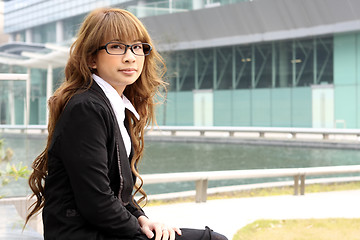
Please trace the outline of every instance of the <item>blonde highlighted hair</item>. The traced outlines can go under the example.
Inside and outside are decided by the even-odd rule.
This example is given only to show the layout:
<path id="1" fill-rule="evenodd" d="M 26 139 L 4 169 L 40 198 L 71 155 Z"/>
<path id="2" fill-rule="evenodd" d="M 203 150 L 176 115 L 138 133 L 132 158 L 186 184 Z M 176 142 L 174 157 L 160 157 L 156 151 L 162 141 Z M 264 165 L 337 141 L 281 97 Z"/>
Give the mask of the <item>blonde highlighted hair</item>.
<path id="1" fill-rule="evenodd" d="M 65 68 L 65 80 L 48 101 L 49 112 L 48 135 L 47 144 L 45 149 L 33 162 L 33 171 L 29 179 L 29 185 L 33 192 L 32 197 L 36 197 L 36 201 L 31 207 L 31 211 L 27 217 L 26 222 L 43 208 L 44 204 L 44 181 L 47 174 L 48 152 L 55 126 L 59 117 L 67 103 L 75 94 L 88 88 L 92 83 L 92 76 L 93 70 L 89 67 L 89 63 L 96 54 L 100 46 L 106 41 L 116 40 L 123 41 L 139 41 L 153 45 L 150 37 L 147 31 L 143 25 L 134 15 L 127 11 L 120 9 L 113 9 L 103 8 L 92 11 L 85 19 L 79 30 L 77 38 L 70 48 L 70 54 L 69 59 Z M 150 124 L 154 124 L 156 120 L 154 115 L 155 95 L 160 94 L 160 89 L 165 89 L 165 83 L 162 78 L 166 70 L 166 68 L 163 60 L 154 47 L 153 48 L 150 55 L 146 56 L 143 70 L 139 78 L 136 82 L 126 87 L 124 94 L 133 104 L 140 116 L 140 120 L 131 114 L 127 114 L 130 132 L 133 141 L 134 149 L 134 155 L 131 162 L 131 168 L 134 175 L 140 180 L 140 184 L 135 184 L 135 192 L 133 195 L 133 202 L 135 194 L 139 193 L 143 195 L 138 202 L 146 199 L 146 194 L 142 188 L 143 182 L 136 168 L 137 165 L 143 155 L 144 143 L 144 129 Z"/>

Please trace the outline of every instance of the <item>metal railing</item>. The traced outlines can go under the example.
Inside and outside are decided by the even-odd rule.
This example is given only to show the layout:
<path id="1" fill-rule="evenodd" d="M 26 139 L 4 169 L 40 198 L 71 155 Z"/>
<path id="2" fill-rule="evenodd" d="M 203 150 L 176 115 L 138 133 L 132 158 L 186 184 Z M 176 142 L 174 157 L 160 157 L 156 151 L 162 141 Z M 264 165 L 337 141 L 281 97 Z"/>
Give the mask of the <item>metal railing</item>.
<path id="1" fill-rule="evenodd" d="M 13 131 L 19 131 L 22 133 L 26 132 L 30 130 L 30 131 L 34 130 L 41 131 L 39 132 L 43 133 L 47 132 L 47 125 L 14 125 L 0 124 L 0 132 Z"/>
<path id="2" fill-rule="evenodd" d="M 323 167 L 301 168 L 266 169 L 242 170 L 219 171 L 197 172 L 170 173 L 141 175 L 145 184 L 167 183 L 172 182 L 176 182 L 195 181 L 196 187 L 195 202 L 206 202 L 207 197 L 208 181 L 215 180 L 244 179 L 266 178 L 285 177 L 293 177 L 294 181 L 293 185 L 294 187 L 294 195 L 305 195 L 305 180 L 306 176 L 315 176 L 332 175 L 343 174 L 360 173 L 360 165 L 352 165 L 348 166 L 333 166 Z"/>
<path id="3" fill-rule="evenodd" d="M 347 129 L 325 128 L 303 128 L 281 127 L 227 127 L 213 126 L 209 127 L 195 126 L 155 126 L 154 128 L 148 131 L 157 132 L 170 132 L 172 136 L 176 136 L 180 132 L 198 132 L 200 136 L 204 136 L 208 133 L 215 132 L 221 132 L 228 133 L 228 137 L 233 137 L 237 133 L 257 133 L 260 138 L 266 137 L 266 134 L 273 133 L 282 133 L 289 134 L 294 140 L 298 134 L 310 134 L 321 135 L 324 140 L 329 139 L 329 135 L 341 135 L 354 136 L 358 138 L 360 137 L 360 129 Z"/>
<path id="4" fill-rule="evenodd" d="M 268 134 L 272 133 L 279 134 L 289 134 L 294 140 L 298 134 L 306 134 L 321 135 L 323 140 L 329 139 L 329 135 L 337 135 L 352 136 L 360 138 L 360 129 L 347 129 L 325 128 L 303 128 L 281 127 L 241 127 L 219 126 L 204 127 L 200 126 L 155 126 L 155 127 L 147 129 L 147 134 L 151 133 L 162 133 L 169 132 L 171 136 L 175 136 L 181 132 L 197 132 L 201 136 L 205 136 L 209 133 L 220 133 L 218 132 L 226 133 L 230 137 L 234 137 L 236 133 L 257 133 L 260 138 L 264 138 Z M 44 133 L 48 130 L 46 125 L 0 125 L 0 132 L 16 130 L 23 132 L 30 130 L 38 130 Z"/>

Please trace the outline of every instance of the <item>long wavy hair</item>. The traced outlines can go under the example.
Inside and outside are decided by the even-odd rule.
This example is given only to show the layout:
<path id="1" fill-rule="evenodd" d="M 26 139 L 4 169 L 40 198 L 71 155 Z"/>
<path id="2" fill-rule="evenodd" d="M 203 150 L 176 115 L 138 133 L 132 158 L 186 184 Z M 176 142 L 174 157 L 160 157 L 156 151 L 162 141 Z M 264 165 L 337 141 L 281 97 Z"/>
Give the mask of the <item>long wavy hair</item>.
<path id="1" fill-rule="evenodd" d="M 96 56 L 98 49 L 105 41 L 115 39 L 126 41 L 132 41 L 137 40 L 153 45 L 150 37 L 147 31 L 143 25 L 134 15 L 127 11 L 120 9 L 114 9 L 102 8 L 93 11 L 86 17 L 78 32 L 77 38 L 70 48 L 70 55 L 65 70 L 65 80 L 48 101 L 49 112 L 48 133 L 47 145 L 43 152 L 35 159 L 32 166 L 33 171 L 29 179 L 29 185 L 33 192 L 32 197 L 36 197 L 36 200 L 30 208 L 30 212 L 27 217 L 26 222 L 43 208 L 44 204 L 44 184 L 48 168 L 48 152 L 52 139 L 55 126 L 64 108 L 72 96 L 90 87 L 93 81 L 91 76 L 94 71 L 88 66 L 91 59 Z M 126 115 L 134 148 L 134 155 L 131 162 L 131 169 L 133 173 L 140 181 L 134 185 L 135 190 L 131 200 L 135 202 L 134 197 L 138 192 L 142 195 L 138 203 L 147 199 L 146 193 L 142 190 L 143 183 L 136 166 L 143 155 L 144 145 L 144 129 L 151 124 L 156 123 L 154 106 L 156 105 L 155 96 L 160 95 L 162 90 L 166 90 L 166 84 L 162 79 L 166 69 L 165 62 L 153 46 L 150 55 L 146 56 L 142 73 L 137 81 L 125 88 L 124 94 L 132 103 L 140 116 L 140 121 L 132 114 Z"/>

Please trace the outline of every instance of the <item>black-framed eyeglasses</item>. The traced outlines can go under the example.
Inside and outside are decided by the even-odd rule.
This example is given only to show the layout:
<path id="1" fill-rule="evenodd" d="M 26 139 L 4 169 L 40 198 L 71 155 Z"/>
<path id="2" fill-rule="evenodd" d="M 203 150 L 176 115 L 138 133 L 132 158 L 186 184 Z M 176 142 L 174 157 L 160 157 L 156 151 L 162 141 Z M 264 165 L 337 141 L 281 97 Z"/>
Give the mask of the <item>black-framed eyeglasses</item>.
<path id="1" fill-rule="evenodd" d="M 99 47 L 98 51 L 99 50 L 105 49 L 108 54 L 113 55 L 124 55 L 128 49 L 129 47 L 131 51 L 134 55 L 140 56 L 145 56 L 149 55 L 152 49 L 151 45 L 147 43 L 137 43 L 130 45 L 129 45 L 114 41 L 111 41 L 103 46 Z"/>

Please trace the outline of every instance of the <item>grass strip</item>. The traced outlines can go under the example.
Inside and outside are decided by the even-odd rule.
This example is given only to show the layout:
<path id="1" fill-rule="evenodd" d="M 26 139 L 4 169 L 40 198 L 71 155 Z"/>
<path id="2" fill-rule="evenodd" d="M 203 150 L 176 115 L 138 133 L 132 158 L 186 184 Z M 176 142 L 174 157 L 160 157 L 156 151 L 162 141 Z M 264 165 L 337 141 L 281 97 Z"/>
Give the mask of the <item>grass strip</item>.
<path id="1" fill-rule="evenodd" d="M 320 219 L 274 220 L 258 220 L 242 228 L 234 235 L 233 240 L 258 240 L 262 239 L 271 240 L 337 240 L 341 239 L 352 240 L 360 240 L 360 219 L 351 219 L 337 218 L 335 219 L 331 218 L 329 219 Z"/>

